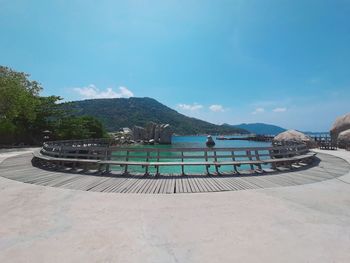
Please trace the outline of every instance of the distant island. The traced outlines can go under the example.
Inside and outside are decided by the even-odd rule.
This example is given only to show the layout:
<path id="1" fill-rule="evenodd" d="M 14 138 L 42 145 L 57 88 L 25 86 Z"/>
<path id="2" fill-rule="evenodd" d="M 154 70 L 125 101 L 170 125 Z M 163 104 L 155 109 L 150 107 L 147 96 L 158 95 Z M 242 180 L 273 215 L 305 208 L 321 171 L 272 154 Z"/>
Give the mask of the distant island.
<path id="1" fill-rule="evenodd" d="M 276 135 L 287 130 L 283 128 L 275 125 L 274 125 L 262 123 L 241 123 L 243 124 L 235 125 L 229 125 L 229 126 L 246 130 L 252 133 L 260 135 Z"/>
<path id="2" fill-rule="evenodd" d="M 148 97 L 142 98 L 132 97 L 130 98 L 94 99 L 69 102 L 61 104 L 65 109 L 71 110 L 73 115 L 80 116 L 92 116 L 102 122 L 107 131 L 117 131 L 125 127 L 133 128 L 135 126 L 140 126 L 144 127 L 148 122 L 165 123 L 170 124 L 173 128 L 175 134 L 180 135 L 213 134 L 220 134 L 224 135 L 231 134 L 246 134 L 250 132 L 245 129 L 238 127 L 226 125 L 216 125 L 199 119 L 188 117 L 162 104 L 156 100 Z"/>

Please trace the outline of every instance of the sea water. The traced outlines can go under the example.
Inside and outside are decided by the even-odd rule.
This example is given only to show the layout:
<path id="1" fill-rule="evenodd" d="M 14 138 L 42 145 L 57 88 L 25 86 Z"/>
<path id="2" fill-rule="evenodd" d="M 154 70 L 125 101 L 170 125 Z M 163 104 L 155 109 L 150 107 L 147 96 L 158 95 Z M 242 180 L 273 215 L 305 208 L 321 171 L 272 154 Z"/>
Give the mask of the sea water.
<path id="1" fill-rule="evenodd" d="M 127 146 L 131 148 L 145 148 L 160 149 L 183 148 L 206 148 L 206 136 L 172 136 L 172 144 L 168 145 L 141 145 Z M 219 140 L 214 136 L 213 138 L 216 144 L 213 148 L 225 148 L 248 147 L 267 147 L 271 146 L 271 142 L 262 142 L 243 140 Z M 162 167 L 162 166 L 158 168 L 161 174 L 174 174 L 172 173 L 181 174 L 181 167 L 175 166 L 168 166 Z M 185 174 L 202 174 L 206 172 L 205 166 L 185 166 Z M 164 152 L 160 152 L 162 157 L 161 161 L 166 162 L 170 162 L 181 161 L 181 159 L 176 159 L 172 158 L 166 159 L 167 156 L 174 155 L 180 153 Z M 135 152 L 129 154 L 138 157 L 129 159 L 131 161 L 146 161 L 146 153 L 133 153 Z M 139 166 L 134 166 L 130 165 L 127 170 L 131 173 L 144 173 L 146 169 Z M 125 161 L 125 158 L 118 158 L 118 155 L 125 155 L 125 151 L 117 151 L 112 153 L 112 159 L 115 160 Z M 219 168 L 221 172 L 229 172 L 233 170 L 233 166 L 223 166 Z M 156 151 L 151 154 L 149 161 L 157 161 L 156 157 Z M 124 168 L 113 166 L 111 170 L 122 171 Z M 204 159 L 185 159 L 185 161 L 206 161 Z M 186 153 L 187 156 L 192 155 L 201 155 L 203 152 L 194 153 Z M 153 167 L 149 167 L 149 173 L 155 173 L 156 169 Z M 210 172 L 215 172 L 215 167 L 211 166 L 210 168 Z M 249 167 L 241 166 L 240 169 L 248 168 Z M 230 161 L 233 159 L 228 159 L 226 160 Z M 226 154 L 221 152 L 219 154 Z M 221 161 L 226 159 L 220 159 Z"/>

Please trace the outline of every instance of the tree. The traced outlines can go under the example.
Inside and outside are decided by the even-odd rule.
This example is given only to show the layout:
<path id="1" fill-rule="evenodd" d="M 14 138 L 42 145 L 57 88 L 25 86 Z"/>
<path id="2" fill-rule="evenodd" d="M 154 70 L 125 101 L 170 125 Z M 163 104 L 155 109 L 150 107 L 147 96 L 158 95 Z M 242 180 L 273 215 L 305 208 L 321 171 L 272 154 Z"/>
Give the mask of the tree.
<path id="1" fill-rule="evenodd" d="M 42 89 L 41 85 L 35 81 L 29 80 L 29 75 L 25 73 L 15 71 L 7 67 L 0 66 L 0 144 L 16 144 L 20 143 L 31 144 L 39 144 L 42 140 L 44 135 L 42 131 L 49 130 L 51 133 L 51 139 L 78 139 L 97 138 L 107 136 L 104 128 L 98 120 L 88 116 L 80 117 L 73 116 L 72 111 L 57 104 L 62 99 L 57 96 L 42 97 L 38 95 Z"/>
<path id="2" fill-rule="evenodd" d="M 89 116 L 75 117 L 77 116 L 71 116 L 57 120 L 56 125 L 54 129 L 54 133 L 55 139 L 61 140 L 76 139 L 102 138 L 107 135 L 105 130 L 101 122 L 94 118 Z"/>
<path id="3" fill-rule="evenodd" d="M 29 80 L 27 74 L 20 72 L 16 72 L 9 68 L 0 66 L 0 137 L 0 141 L 11 142 L 18 140 L 26 141 L 28 139 L 28 135 L 26 132 L 28 123 L 30 123 L 36 119 L 36 108 L 38 105 L 37 97 L 42 88 L 38 82 Z"/>

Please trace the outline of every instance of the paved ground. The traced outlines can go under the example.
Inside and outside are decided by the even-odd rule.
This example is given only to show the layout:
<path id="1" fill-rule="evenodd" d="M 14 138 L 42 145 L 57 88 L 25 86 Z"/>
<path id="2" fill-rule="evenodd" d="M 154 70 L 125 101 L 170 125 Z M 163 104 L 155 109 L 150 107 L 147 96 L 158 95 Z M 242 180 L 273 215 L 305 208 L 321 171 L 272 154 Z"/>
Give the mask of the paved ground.
<path id="1" fill-rule="evenodd" d="M 116 194 L 79 191 L 26 184 L 0 177 L 0 262 L 240 262 L 350 262 L 350 172 L 346 175 L 314 184 L 286 187 L 228 192 L 191 194 L 159 195 Z M 350 161 L 350 152 L 336 151 L 331 153 Z M 6 152 L 2 157 L 10 155 Z"/>

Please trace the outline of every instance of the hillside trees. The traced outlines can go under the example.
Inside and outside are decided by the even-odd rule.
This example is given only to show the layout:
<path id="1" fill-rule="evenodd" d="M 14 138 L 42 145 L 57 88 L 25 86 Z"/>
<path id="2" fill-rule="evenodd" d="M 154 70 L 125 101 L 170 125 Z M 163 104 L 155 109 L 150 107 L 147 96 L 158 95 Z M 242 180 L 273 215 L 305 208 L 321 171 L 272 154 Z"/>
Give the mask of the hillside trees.
<path id="1" fill-rule="evenodd" d="M 0 66 L 0 144 L 37 144 L 41 142 L 43 138 L 43 131 L 48 130 L 51 132 L 50 138 L 55 139 L 74 139 L 103 137 L 106 134 L 102 125 L 99 121 L 91 117 L 74 117 L 71 112 L 58 106 L 58 102 L 62 99 L 57 96 L 50 96 L 46 97 L 40 96 L 41 86 L 38 82 L 30 80 L 28 74 L 21 72 L 17 72 L 7 67 Z"/>

